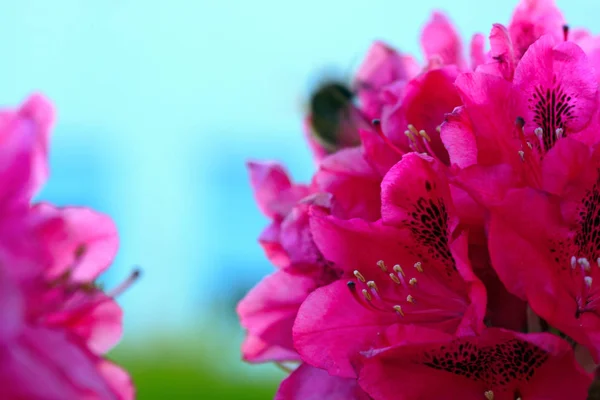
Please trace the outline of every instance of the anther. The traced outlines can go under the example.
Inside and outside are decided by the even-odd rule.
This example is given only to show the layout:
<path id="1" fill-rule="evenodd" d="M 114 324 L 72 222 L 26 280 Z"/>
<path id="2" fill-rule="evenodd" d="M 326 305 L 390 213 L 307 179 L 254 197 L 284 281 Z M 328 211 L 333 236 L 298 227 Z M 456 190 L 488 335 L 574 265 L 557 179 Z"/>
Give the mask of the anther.
<path id="1" fill-rule="evenodd" d="M 435 129 L 437 133 L 441 133 L 441 125 L 437 125 Z"/>
<path id="2" fill-rule="evenodd" d="M 588 289 L 591 288 L 592 282 L 593 281 L 592 277 L 588 276 L 585 276 L 584 279 L 584 281 Z"/>
<path id="3" fill-rule="evenodd" d="M 533 150 L 533 147 L 531 143 L 529 142 L 527 142 L 527 146 L 532 150 Z"/>
<path id="4" fill-rule="evenodd" d="M 356 269 L 353 273 L 355 277 L 359 280 L 364 283 L 366 280 L 362 274 L 357 270 Z"/>
<path id="5" fill-rule="evenodd" d="M 414 304 L 415 302 L 415 301 L 414 297 L 409 294 L 408 296 L 407 294 L 407 299 L 406 297 L 407 302 Z"/>
<path id="6" fill-rule="evenodd" d="M 390 273 L 389 275 L 392 280 L 393 281 L 397 284 L 400 284 L 401 283 L 397 275 L 393 273 Z"/>
<path id="7" fill-rule="evenodd" d="M 355 291 L 356 290 L 356 286 L 355 282 L 351 281 L 349 281 L 347 282 L 347 286 L 351 291 Z"/>
<path id="8" fill-rule="evenodd" d="M 420 262 L 416 262 L 414 265 L 414 267 L 417 271 L 421 273 L 423 272 L 422 263 Z"/>
<path id="9" fill-rule="evenodd" d="M 584 270 L 589 271 L 590 269 L 590 264 L 586 258 L 579 258 L 577 261 L 577 262 Z"/>
<path id="10" fill-rule="evenodd" d="M 542 139 L 543 135 L 543 129 L 541 127 L 537 127 L 534 131 L 535 135 L 540 139 Z"/>
<path id="11" fill-rule="evenodd" d="M 574 256 L 572 256 L 570 260 L 570 262 L 572 269 L 575 269 L 577 260 L 578 259 Z"/>
<path id="12" fill-rule="evenodd" d="M 515 121 L 515 125 L 520 128 L 523 128 L 525 124 L 525 119 L 519 116 L 518 116 Z"/>
<path id="13" fill-rule="evenodd" d="M 494 400 L 494 395 L 493 391 L 489 390 L 490 391 L 486 391 L 485 390 L 484 395 L 487 400 Z"/>
<path id="14" fill-rule="evenodd" d="M 564 131 L 562 128 L 557 128 L 555 132 L 556 136 L 557 140 L 558 139 L 562 138 Z"/>
<path id="15" fill-rule="evenodd" d="M 393 269 L 396 273 L 400 273 L 404 278 L 405 274 L 403 270 L 399 264 L 395 264 L 397 265 L 394 265 Z"/>
<path id="16" fill-rule="evenodd" d="M 417 279 L 413 277 L 413 279 L 412 277 L 409 281 L 409 283 L 411 286 L 415 286 L 417 283 Z"/>
<path id="17" fill-rule="evenodd" d="M 408 124 L 407 128 L 415 137 L 419 136 L 419 132 L 412 124 Z"/>
<path id="18" fill-rule="evenodd" d="M 393 308 L 396 312 L 398 314 L 402 316 L 403 318 L 405 314 L 404 313 L 401 306 L 399 305 L 394 305 Z"/>
<path id="19" fill-rule="evenodd" d="M 383 272 L 387 272 L 387 268 L 383 260 L 379 260 L 377 263 L 377 265 Z"/>
<path id="20" fill-rule="evenodd" d="M 518 150 L 518 153 L 522 161 L 525 161 L 525 152 L 520 150 L 519 152 Z"/>
<path id="21" fill-rule="evenodd" d="M 569 30 L 569 25 L 564 24 L 562 28 L 563 32 L 563 37 L 565 42 L 566 41 L 568 40 Z"/>
<path id="22" fill-rule="evenodd" d="M 419 135 L 429 142 L 431 142 L 431 138 L 429 136 L 426 132 L 425 130 L 420 130 L 419 133 Z"/>
<path id="23" fill-rule="evenodd" d="M 370 294 L 366 289 L 362 289 L 362 293 L 364 297 L 365 297 L 367 301 L 371 301 L 372 299 L 371 295 Z"/>
<path id="24" fill-rule="evenodd" d="M 378 289 L 376 283 L 373 281 L 368 281 L 367 284 L 368 287 L 376 292 L 378 292 Z"/>

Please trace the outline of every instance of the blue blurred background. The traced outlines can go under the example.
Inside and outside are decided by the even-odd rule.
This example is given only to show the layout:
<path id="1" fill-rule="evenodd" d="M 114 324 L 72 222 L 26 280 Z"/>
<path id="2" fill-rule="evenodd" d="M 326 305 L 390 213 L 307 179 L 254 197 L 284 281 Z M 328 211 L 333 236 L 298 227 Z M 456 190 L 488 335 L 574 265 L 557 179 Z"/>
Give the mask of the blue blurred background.
<path id="1" fill-rule="evenodd" d="M 419 54 L 418 33 L 434 8 L 446 10 L 466 42 L 474 32 L 488 33 L 493 22 L 508 22 L 516 1 L 476 2 L 469 0 L 374 1 L 362 2 L 307 0 L 300 2 L 225 0 L 175 0 L 168 2 L 133 0 L 18 0 L 0 4 L 1 105 L 16 105 L 32 91 L 41 91 L 53 100 L 59 113 L 52 144 L 51 179 L 39 197 L 60 204 L 86 205 L 112 215 L 121 231 L 121 249 L 114 266 L 103 278 L 109 287 L 119 284 L 136 264 L 144 268 L 143 279 L 119 299 L 125 310 L 126 335 L 112 356 L 131 369 L 142 399 L 183 398 L 271 399 L 282 373 L 273 366 L 248 366 L 240 362 L 239 345 L 243 336 L 233 309 L 238 298 L 271 269 L 255 240 L 266 222 L 254 205 L 244 164 L 247 158 L 283 160 L 296 180 L 309 180 L 314 167 L 302 135 L 302 104 L 321 72 L 350 79 L 373 39 L 383 39 L 405 52 Z M 557 0 L 571 25 L 595 28 L 600 2 Z"/>

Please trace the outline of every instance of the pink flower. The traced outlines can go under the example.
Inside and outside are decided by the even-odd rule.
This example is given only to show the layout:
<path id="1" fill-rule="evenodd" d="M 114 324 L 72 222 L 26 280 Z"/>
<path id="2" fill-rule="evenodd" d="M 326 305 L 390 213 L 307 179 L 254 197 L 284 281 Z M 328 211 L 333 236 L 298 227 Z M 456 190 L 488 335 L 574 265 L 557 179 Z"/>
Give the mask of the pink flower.
<path id="1" fill-rule="evenodd" d="M 400 324 L 420 324 L 449 332 L 475 332 L 481 329 L 485 307 L 485 291 L 483 286 L 470 270 L 464 235 L 452 240 L 456 222 L 447 184 L 435 168 L 431 159 L 409 154 L 388 172 L 382 183 L 382 219 L 371 223 L 358 219 L 343 220 L 327 215 L 317 208 L 312 208 L 311 229 L 315 242 L 325 257 L 344 271 L 343 277 L 332 284 L 314 291 L 302 305 L 294 326 L 294 343 L 303 360 L 315 366 L 327 369 L 332 375 L 354 377 L 353 361 L 361 351 L 371 348 L 386 331 Z"/>
<path id="2" fill-rule="evenodd" d="M 348 379 L 329 375 L 325 370 L 315 368 L 307 364 L 302 364 L 283 381 L 275 397 L 275 400 L 371 400 L 370 398 L 358 385 L 356 379 Z"/>
<path id="3" fill-rule="evenodd" d="M 596 122 L 597 85 L 593 70 L 582 50 L 571 42 L 561 42 L 556 44 L 550 36 L 544 36 L 531 46 L 516 68 L 512 84 L 500 77 L 478 72 L 463 74 L 457 78 L 456 84 L 464 103 L 464 109 L 457 109 L 441 127 L 441 137 L 449 151 L 451 163 L 463 170 L 457 173 L 457 180 L 471 189 L 470 193 L 479 201 L 488 205 L 500 199 L 508 188 L 522 186 L 541 187 L 543 178 L 541 174 L 541 161 L 559 139 L 568 136 L 590 143 L 595 141 Z"/>
<path id="4" fill-rule="evenodd" d="M 0 332 L 0 384 L 3 388 L 3 396 L 10 399 L 33 398 L 78 399 L 83 398 L 126 400 L 134 398 L 134 390 L 128 375 L 117 366 L 103 359 L 102 355 L 116 343 L 121 335 L 121 310 L 112 297 L 118 293 L 106 294 L 93 283 L 98 274 L 108 267 L 117 250 L 118 241 L 115 226 L 108 217 L 83 208 L 58 209 L 46 204 L 30 205 L 32 197 L 43 183 L 48 173 L 47 162 L 48 141 L 53 112 L 50 103 L 39 95 L 33 95 L 17 111 L 0 111 L 0 140 L 3 144 L 0 154 L 0 179 L 3 183 L 0 192 L 0 274 L 0 317 L 2 321 Z"/>
<path id="5" fill-rule="evenodd" d="M 319 195 L 313 187 L 292 184 L 283 167 L 273 163 L 261 163 L 253 162 L 248 165 L 257 203 L 266 215 L 272 218 L 271 224 L 263 233 L 260 239 L 267 256 L 280 270 L 265 278 L 239 303 L 237 310 L 242 326 L 247 329 L 248 334 L 242 346 L 243 359 L 250 362 L 281 361 L 299 360 L 292 342 L 292 326 L 300 305 L 313 290 L 329 283 L 337 278 L 338 273 L 322 255 L 314 243 L 309 228 L 308 210 L 311 205 L 330 206 L 329 196 Z"/>
<path id="6" fill-rule="evenodd" d="M 538 334 L 525 334 L 497 329 L 487 329 L 479 336 L 457 338 L 441 332 L 407 325 L 401 336 L 407 338 L 401 345 L 367 353 L 360 373 L 359 384 L 374 400 L 395 399 L 400 400 L 446 398 L 450 393 L 452 398 L 506 400 L 521 399 L 585 399 L 592 377 L 583 371 L 575 362 L 572 350 L 567 343 L 555 336 L 546 333 Z"/>
<path id="7" fill-rule="evenodd" d="M 598 250 L 598 196 L 600 156 L 597 150 L 593 151 L 583 144 L 567 138 L 556 143 L 552 160 L 547 160 L 548 167 L 552 169 L 551 184 L 554 194 L 527 188 L 509 192 L 503 203 L 492 210 L 490 223 L 489 244 L 493 263 L 505 285 L 514 293 L 526 299 L 534 311 L 549 324 L 589 349 L 597 362 L 600 358 L 600 320 L 598 316 L 596 281 L 600 254 Z M 507 247 L 514 250 L 507 253 Z M 560 162 L 561 168 L 555 167 Z"/>

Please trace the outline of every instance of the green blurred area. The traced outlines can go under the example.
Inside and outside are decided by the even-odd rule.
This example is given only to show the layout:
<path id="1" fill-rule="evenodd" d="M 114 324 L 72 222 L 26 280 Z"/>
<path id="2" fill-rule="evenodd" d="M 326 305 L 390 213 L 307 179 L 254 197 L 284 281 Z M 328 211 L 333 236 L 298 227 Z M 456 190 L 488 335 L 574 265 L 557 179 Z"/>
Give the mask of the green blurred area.
<path id="1" fill-rule="evenodd" d="M 141 400 L 166 399 L 180 400 L 193 399 L 224 399 L 251 400 L 273 399 L 277 387 L 284 374 L 272 365 L 253 366 L 243 364 L 239 357 L 237 340 L 231 340 L 235 346 L 227 346 L 222 337 L 218 341 L 213 340 L 208 344 L 199 344 L 199 340 L 177 337 L 157 340 L 153 343 L 138 344 L 122 343 L 108 357 L 130 372 L 137 389 L 137 398 Z"/>

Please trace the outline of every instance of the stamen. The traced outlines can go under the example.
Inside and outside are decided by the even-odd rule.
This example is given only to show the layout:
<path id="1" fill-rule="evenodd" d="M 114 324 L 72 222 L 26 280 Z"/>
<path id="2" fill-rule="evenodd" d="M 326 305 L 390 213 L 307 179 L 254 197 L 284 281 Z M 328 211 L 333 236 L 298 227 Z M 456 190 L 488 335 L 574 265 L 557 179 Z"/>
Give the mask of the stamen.
<path id="1" fill-rule="evenodd" d="M 584 270 L 589 271 L 590 269 L 590 264 L 586 258 L 579 258 L 577 261 L 577 262 Z"/>
<path id="2" fill-rule="evenodd" d="M 570 262 L 572 269 L 575 269 L 577 260 L 578 259 L 574 256 L 572 256 Z"/>
<path id="3" fill-rule="evenodd" d="M 408 296 L 407 294 L 407 299 L 406 297 L 407 302 L 414 304 L 415 302 L 415 301 L 414 297 L 409 294 Z"/>
<path id="4" fill-rule="evenodd" d="M 565 42 L 566 41 L 568 40 L 569 30 L 569 25 L 564 24 L 562 28 L 563 32 L 563 37 Z"/>
<path id="5" fill-rule="evenodd" d="M 533 147 L 531 143 L 529 142 L 527 142 L 527 146 L 532 150 L 533 150 Z"/>
<path id="6" fill-rule="evenodd" d="M 407 128 L 415 137 L 419 136 L 419 132 L 412 124 L 408 124 Z"/>
<path id="7" fill-rule="evenodd" d="M 381 127 L 381 121 L 378 119 L 373 119 L 372 123 L 378 136 L 383 140 L 385 144 L 389 147 L 395 152 L 401 156 L 404 155 L 404 152 L 394 145 L 390 140 L 383 132 L 382 128 Z"/>
<path id="8" fill-rule="evenodd" d="M 357 270 L 356 269 L 353 273 L 356 278 L 360 281 L 364 283 L 366 280 L 362 274 Z"/>
<path id="9" fill-rule="evenodd" d="M 588 276 L 585 276 L 584 279 L 584 281 L 588 289 L 591 288 L 592 282 L 593 281 L 592 277 Z"/>
<path id="10" fill-rule="evenodd" d="M 397 275 L 393 273 L 390 273 L 389 275 L 392 280 L 393 281 L 397 284 L 400 284 L 401 283 Z"/>
<path id="11" fill-rule="evenodd" d="M 564 131 L 562 128 L 557 128 L 555 132 L 556 136 L 556 139 L 558 139 L 562 138 Z"/>
<path id="12" fill-rule="evenodd" d="M 435 126 L 437 127 L 435 128 L 437 133 L 441 133 L 441 125 L 437 125 L 439 126 Z"/>
<path id="13" fill-rule="evenodd" d="M 534 131 L 535 135 L 541 140 L 543 137 L 543 129 L 541 127 L 537 127 Z"/>
<path id="14" fill-rule="evenodd" d="M 413 277 L 413 279 L 412 277 L 409 281 L 409 283 L 411 286 L 415 286 L 417 283 L 417 279 Z"/>
<path id="15" fill-rule="evenodd" d="M 487 400 L 494 400 L 494 395 L 493 391 L 489 390 L 489 391 L 484 392 L 484 395 Z"/>
<path id="16" fill-rule="evenodd" d="M 135 268 L 129 276 L 128 278 L 115 288 L 113 290 L 106 293 L 109 297 L 113 297 L 114 298 L 120 295 L 126 290 L 139 278 L 141 274 L 141 270 L 139 268 Z"/>
<path id="17" fill-rule="evenodd" d="M 420 130 L 419 133 L 419 135 L 429 142 L 431 142 L 431 138 L 429 136 L 426 132 L 425 130 Z"/>
<path id="18" fill-rule="evenodd" d="M 518 150 L 518 153 L 522 161 L 525 161 L 525 152 L 520 150 L 519 152 Z"/>
<path id="19" fill-rule="evenodd" d="M 393 308 L 396 312 L 398 314 L 403 317 L 404 317 L 405 314 L 404 313 L 401 306 L 399 305 L 394 305 Z"/>
<path id="20" fill-rule="evenodd" d="M 395 264 L 397 265 L 394 265 L 393 269 L 396 273 L 400 273 L 404 278 L 405 274 L 403 270 L 399 264 Z"/>
<path id="21" fill-rule="evenodd" d="M 377 263 L 377 265 L 383 272 L 387 272 L 387 268 L 383 260 L 379 260 Z"/>
<path id="22" fill-rule="evenodd" d="M 417 271 L 421 273 L 423 272 L 422 263 L 420 262 L 416 262 L 414 265 L 414 267 Z"/>
<path id="23" fill-rule="evenodd" d="M 366 289 L 362 289 L 362 293 L 364 297 L 365 297 L 367 301 L 371 301 L 372 299 L 371 295 L 369 293 Z"/>
<path id="24" fill-rule="evenodd" d="M 373 281 L 368 281 L 367 284 L 367 286 L 371 289 L 376 292 L 378 292 L 378 289 L 376 283 Z"/>

